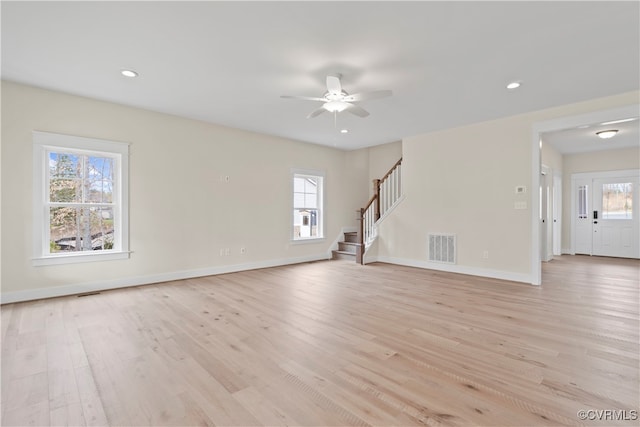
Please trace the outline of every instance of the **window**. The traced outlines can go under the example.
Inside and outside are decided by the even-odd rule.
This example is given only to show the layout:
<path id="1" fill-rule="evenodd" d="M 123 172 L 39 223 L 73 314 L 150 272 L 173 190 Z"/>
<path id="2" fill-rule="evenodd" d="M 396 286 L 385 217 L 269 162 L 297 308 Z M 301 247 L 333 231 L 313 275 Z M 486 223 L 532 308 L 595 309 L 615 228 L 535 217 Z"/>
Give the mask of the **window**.
<path id="1" fill-rule="evenodd" d="M 632 219 L 632 205 L 633 183 L 618 183 L 602 184 L 602 219 Z"/>
<path id="2" fill-rule="evenodd" d="M 128 258 L 128 144 L 42 132 L 34 132 L 34 236 L 34 265 L 41 265 Z"/>
<path id="3" fill-rule="evenodd" d="M 585 185 L 578 186 L 578 219 L 584 219 L 588 218 L 588 211 L 587 200 L 588 200 L 587 196 L 588 186 Z"/>
<path id="4" fill-rule="evenodd" d="M 312 173 L 293 173 L 293 239 L 297 240 L 314 239 L 323 238 L 323 178 L 322 174 Z"/>

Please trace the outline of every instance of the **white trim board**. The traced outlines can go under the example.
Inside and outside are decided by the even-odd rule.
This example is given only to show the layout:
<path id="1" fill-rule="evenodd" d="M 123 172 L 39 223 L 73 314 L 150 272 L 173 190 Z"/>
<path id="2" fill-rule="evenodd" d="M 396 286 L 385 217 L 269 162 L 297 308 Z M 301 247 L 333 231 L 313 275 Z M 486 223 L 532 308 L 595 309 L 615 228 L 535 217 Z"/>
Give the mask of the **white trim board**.
<path id="1" fill-rule="evenodd" d="M 368 263 L 379 262 L 439 271 L 475 276 L 479 277 L 497 279 L 522 283 L 531 285 L 531 275 L 524 273 L 519 273 L 473 267 L 430 262 L 418 260 L 398 258 L 383 256 L 371 257 Z"/>
<path id="2" fill-rule="evenodd" d="M 102 281 L 88 282 L 70 285 L 11 292 L 0 294 L 0 304 L 4 304 L 73 295 L 114 289 L 161 283 L 171 281 L 252 270 L 330 259 L 330 255 L 325 254 L 285 259 L 260 261 L 251 263 L 229 265 L 156 274 L 152 275 L 132 277 Z"/>

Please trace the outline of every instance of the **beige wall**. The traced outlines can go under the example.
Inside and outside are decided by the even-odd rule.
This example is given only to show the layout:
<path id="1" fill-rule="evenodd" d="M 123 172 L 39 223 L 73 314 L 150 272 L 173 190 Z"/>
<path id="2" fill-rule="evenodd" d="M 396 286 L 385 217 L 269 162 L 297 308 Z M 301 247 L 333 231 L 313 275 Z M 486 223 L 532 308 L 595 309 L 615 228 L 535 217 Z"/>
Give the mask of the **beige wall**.
<path id="1" fill-rule="evenodd" d="M 399 141 L 391 143 L 368 148 L 369 167 L 368 184 L 369 191 L 368 192 L 370 198 L 373 194 L 373 180 L 382 178 L 402 156 L 402 141 Z"/>
<path id="2" fill-rule="evenodd" d="M 623 149 L 575 154 L 568 154 L 563 156 L 563 210 L 562 219 L 563 223 L 562 236 L 562 244 L 563 252 L 570 253 L 571 241 L 571 176 L 576 173 L 609 171 L 635 169 L 640 169 L 640 147 Z"/>
<path id="3" fill-rule="evenodd" d="M 354 211 L 367 200 L 368 154 L 340 150 L 242 131 L 177 117 L 15 84 L 2 82 L 2 298 L 12 293 L 63 287 L 108 287 L 180 277 L 180 272 L 195 273 L 229 269 L 326 257 L 330 245 L 344 226 L 356 226 Z M 131 143 L 130 176 L 130 247 L 133 252 L 128 260 L 39 267 L 32 267 L 32 130 L 91 137 Z M 311 244 L 291 243 L 291 168 L 311 169 L 325 171 L 325 241 Z M 231 256 L 220 257 L 220 248 L 230 248 Z M 230 183 L 220 182 L 220 175 L 230 175 Z M 240 247 L 246 248 L 246 254 L 240 255 Z"/>
<path id="4" fill-rule="evenodd" d="M 468 273 L 526 281 L 533 277 L 531 258 L 532 239 L 531 232 L 532 222 L 531 197 L 537 195 L 537 190 L 532 188 L 532 153 L 533 127 L 539 122 L 638 103 L 638 91 L 626 94 L 584 102 L 457 128 L 410 137 L 403 140 L 403 176 L 405 199 L 379 227 L 379 239 L 374 257 L 381 260 L 425 267 L 446 269 Z M 427 236 L 429 232 L 452 233 L 457 235 L 457 266 L 427 263 Z M 515 186 L 526 185 L 529 191 L 523 196 L 515 194 Z M 527 201 L 527 210 L 513 209 L 517 201 Z M 484 258 L 485 250 L 489 256 Z"/>
<path id="5" fill-rule="evenodd" d="M 558 152 L 555 148 L 543 141 L 542 143 L 541 158 L 541 164 L 547 166 L 554 171 L 562 171 L 563 165 L 563 158 L 562 154 Z"/>
<path id="6" fill-rule="evenodd" d="M 592 152 L 587 153 L 563 155 L 563 170 L 569 179 L 572 173 L 576 173 L 606 171 L 632 169 L 637 169 L 640 165 L 640 149 L 637 147 L 616 150 Z"/>
<path id="7" fill-rule="evenodd" d="M 356 226 L 354 211 L 365 203 L 371 187 L 370 179 L 381 176 L 402 155 L 405 199 L 381 225 L 374 256 L 382 260 L 426 267 L 440 268 L 426 263 L 426 239 L 429 232 L 455 233 L 458 238 L 458 263 L 455 271 L 526 281 L 531 274 L 531 208 L 514 210 L 514 201 L 530 201 L 532 187 L 532 129 L 536 122 L 637 103 L 638 92 L 620 95 L 408 138 L 401 142 L 350 152 L 222 127 L 210 124 L 15 84 L 2 82 L 2 295 L 33 292 L 65 288 L 104 288 L 204 274 L 325 257 L 342 226 Z M 133 252 L 129 260 L 41 267 L 32 267 L 32 146 L 31 131 L 37 130 L 120 141 L 131 142 L 130 213 L 130 245 Z M 291 243 L 291 168 L 316 169 L 326 172 L 326 241 L 310 244 Z M 527 185 L 527 195 L 515 195 L 515 186 Z M 230 247 L 231 257 L 220 257 L 219 250 Z M 230 175 L 230 183 L 221 182 L 219 176 Z M 564 177 L 568 176 L 571 167 L 564 163 Z M 238 252 L 241 246 L 248 250 L 243 256 Z"/>

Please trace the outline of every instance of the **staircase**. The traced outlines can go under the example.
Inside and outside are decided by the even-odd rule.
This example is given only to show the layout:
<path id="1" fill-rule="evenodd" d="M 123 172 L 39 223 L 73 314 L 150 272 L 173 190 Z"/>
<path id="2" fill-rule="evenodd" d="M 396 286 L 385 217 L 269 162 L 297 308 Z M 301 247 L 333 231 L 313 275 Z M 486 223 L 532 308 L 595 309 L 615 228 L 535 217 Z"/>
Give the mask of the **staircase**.
<path id="1" fill-rule="evenodd" d="M 400 200 L 402 193 L 401 168 L 402 162 L 401 157 L 392 168 L 380 179 L 373 180 L 374 194 L 365 207 L 357 211 L 359 224 L 357 237 L 357 242 L 362 250 L 356 252 L 355 261 L 360 264 L 364 264 L 364 253 L 370 246 L 377 237 L 377 223 L 386 214 L 391 211 Z"/>
<path id="2" fill-rule="evenodd" d="M 359 251 L 362 247 L 358 240 L 358 232 L 344 232 L 344 241 L 338 242 L 338 250 L 332 250 L 332 259 L 343 259 L 347 260 L 356 261 Z"/>
<path id="3" fill-rule="evenodd" d="M 364 254 L 377 237 L 377 223 L 389 212 L 393 209 L 400 200 L 402 195 L 401 169 L 402 158 L 380 179 L 373 179 L 373 196 L 368 202 L 365 208 L 357 210 L 357 221 L 359 221 L 358 232 L 344 232 L 344 240 L 338 242 L 338 250 L 332 250 L 332 260 L 341 259 L 354 261 L 360 264 L 364 264 Z"/>

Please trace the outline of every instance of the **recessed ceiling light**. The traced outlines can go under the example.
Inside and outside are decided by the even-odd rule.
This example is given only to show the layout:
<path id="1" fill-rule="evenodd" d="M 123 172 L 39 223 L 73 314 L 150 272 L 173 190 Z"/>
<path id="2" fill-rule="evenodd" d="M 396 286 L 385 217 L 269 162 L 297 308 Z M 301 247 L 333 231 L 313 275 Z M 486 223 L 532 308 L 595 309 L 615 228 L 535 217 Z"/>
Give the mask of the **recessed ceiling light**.
<path id="1" fill-rule="evenodd" d="M 121 71 L 121 74 L 126 77 L 137 77 L 138 75 L 138 73 L 132 70 L 125 69 Z"/>
<path id="2" fill-rule="evenodd" d="M 348 133 L 349 131 L 346 129 L 342 129 L 340 132 L 344 134 Z"/>
<path id="3" fill-rule="evenodd" d="M 521 82 L 515 81 L 510 83 L 506 86 L 507 89 L 512 90 L 520 87 L 521 86 Z"/>
<path id="4" fill-rule="evenodd" d="M 615 135 L 617 134 L 618 130 L 605 130 L 597 132 L 596 131 L 596 135 L 601 138 L 603 139 L 607 139 L 611 138 Z"/>

